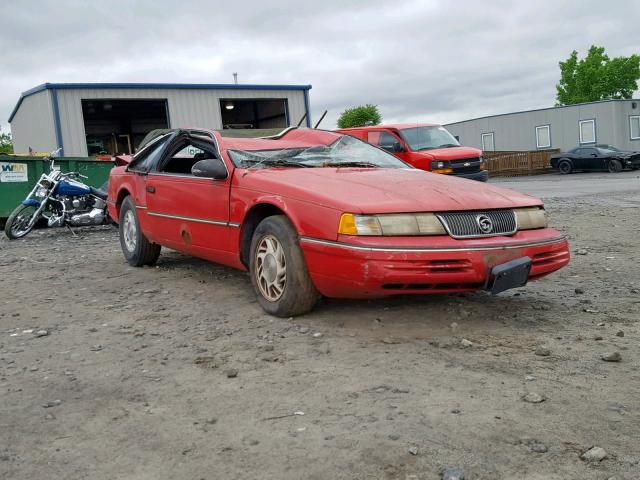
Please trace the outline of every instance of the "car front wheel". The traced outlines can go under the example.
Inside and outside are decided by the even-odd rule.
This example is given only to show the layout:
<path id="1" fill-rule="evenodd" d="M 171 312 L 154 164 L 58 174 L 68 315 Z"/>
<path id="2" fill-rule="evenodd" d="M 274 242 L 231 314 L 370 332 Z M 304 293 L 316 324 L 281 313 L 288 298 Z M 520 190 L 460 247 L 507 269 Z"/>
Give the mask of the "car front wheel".
<path id="1" fill-rule="evenodd" d="M 621 162 L 617 159 L 613 159 L 609 161 L 608 166 L 608 171 L 612 173 L 617 173 L 621 171 L 622 171 L 623 167 Z"/>
<path id="2" fill-rule="evenodd" d="M 568 160 L 561 160 L 558 165 L 558 169 L 561 174 L 568 174 L 572 172 L 573 168 L 573 167 L 572 163 Z"/>
<path id="3" fill-rule="evenodd" d="M 130 196 L 124 199 L 121 207 L 119 217 L 119 234 L 122 251 L 125 258 L 130 265 L 138 267 L 155 264 L 159 256 L 161 250 L 161 246 L 150 242 L 144 235 L 139 224 L 136 208 Z"/>
<path id="4" fill-rule="evenodd" d="M 265 218 L 257 227 L 253 235 L 251 246 L 250 267 L 251 280 L 259 303 L 267 313 L 281 317 L 286 317 L 300 315 L 308 312 L 313 309 L 320 296 L 312 282 L 307 269 L 303 254 L 299 246 L 297 233 L 292 225 L 285 216 L 278 215 Z"/>

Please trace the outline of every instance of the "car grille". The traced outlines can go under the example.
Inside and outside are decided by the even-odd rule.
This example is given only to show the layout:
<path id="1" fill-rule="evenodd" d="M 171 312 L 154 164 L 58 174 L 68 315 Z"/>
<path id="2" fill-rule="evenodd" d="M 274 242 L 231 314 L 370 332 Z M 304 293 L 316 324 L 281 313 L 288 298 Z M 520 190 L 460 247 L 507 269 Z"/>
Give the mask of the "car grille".
<path id="1" fill-rule="evenodd" d="M 481 161 L 479 157 L 475 157 L 473 158 L 459 159 L 451 160 L 450 164 L 454 174 L 467 173 L 474 173 L 480 171 L 480 167 Z"/>
<path id="2" fill-rule="evenodd" d="M 458 239 L 463 238 L 483 237 L 505 235 L 510 235 L 516 232 L 517 228 L 515 212 L 512 210 L 491 210 L 489 211 L 451 212 L 438 213 L 436 214 L 451 237 Z"/>

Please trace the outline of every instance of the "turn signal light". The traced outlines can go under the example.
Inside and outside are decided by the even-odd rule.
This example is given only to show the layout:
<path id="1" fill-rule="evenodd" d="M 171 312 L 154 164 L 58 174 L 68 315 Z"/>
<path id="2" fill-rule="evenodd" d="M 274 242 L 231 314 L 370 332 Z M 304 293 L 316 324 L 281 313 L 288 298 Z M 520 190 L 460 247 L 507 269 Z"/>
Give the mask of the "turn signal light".
<path id="1" fill-rule="evenodd" d="M 453 173 L 453 169 L 451 168 L 444 168 L 442 169 L 436 169 L 431 171 L 434 173 L 445 174 L 449 174 Z"/>
<path id="2" fill-rule="evenodd" d="M 345 213 L 341 216 L 339 226 L 338 233 L 348 235 L 357 235 L 358 233 L 355 220 L 355 216 L 350 213 Z"/>

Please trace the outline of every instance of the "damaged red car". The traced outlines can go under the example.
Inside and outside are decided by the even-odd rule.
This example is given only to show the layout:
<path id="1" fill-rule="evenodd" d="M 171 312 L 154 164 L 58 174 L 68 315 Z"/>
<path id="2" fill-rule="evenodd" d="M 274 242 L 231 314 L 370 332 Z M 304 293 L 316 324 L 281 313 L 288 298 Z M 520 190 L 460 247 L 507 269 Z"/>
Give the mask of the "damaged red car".
<path id="1" fill-rule="evenodd" d="M 266 312 L 280 316 L 292 316 L 309 312 L 321 296 L 345 298 L 366 298 L 405 294 L 447 293 L 482 290 L 496 293 L 525 284 L 564 267 L 571 258 L 565 236 L 549 227 L 541 200 L 490 185 L 427 172 L 412 167 L 379 148 L 355 138 L 335 132 L 291 128 L 272 138 L 230 138 L 222 131 L 179 129 L 160 132 L 122 165 L 111 170 L 108 205 L 110 216 L 119 219 L 120 240 L 125 259 L 134 267 L 155 264 L 162 246 L 235 268 L 248 270 L 259 302 Z"/>

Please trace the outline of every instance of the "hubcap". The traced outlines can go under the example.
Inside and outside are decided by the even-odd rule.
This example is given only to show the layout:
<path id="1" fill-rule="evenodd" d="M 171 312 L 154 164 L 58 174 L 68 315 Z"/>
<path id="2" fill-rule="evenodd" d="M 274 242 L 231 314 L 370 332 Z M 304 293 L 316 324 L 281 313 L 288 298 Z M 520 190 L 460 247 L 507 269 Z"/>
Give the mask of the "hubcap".
<path id="1" fill-rule="evenodd" d="M 14 220 L 11 226 L 11 231 L 15 237 L 19 237 L 24 235 L 29 232 L 32 227 L 32 223 L 34 220 L 32 218 L 36 211 L 35 207 L 30 207 L 23 210 Z"/>
<path id="2" fill-rule="evenodd" d="M 137 235 L 137 229 L 134 215 L 132 211 L 128 210 L 125 214 L 123 225 L 122 224 L 124 242 L 126 247 L 129 252 L 134 252 L 136 247 Z"/>
<path id="3" fill-rule="evenodd" d="M 255 275 L 258 286 L 263 297 L 272 302 L 279 300 L 284 292 L 286 284 L 286 263 L 284 250 L 278 239 L 271 235 L 267 235 L 261 239 L 257 248 L 255 262 L 256 266 L 254 275 Z"/>

